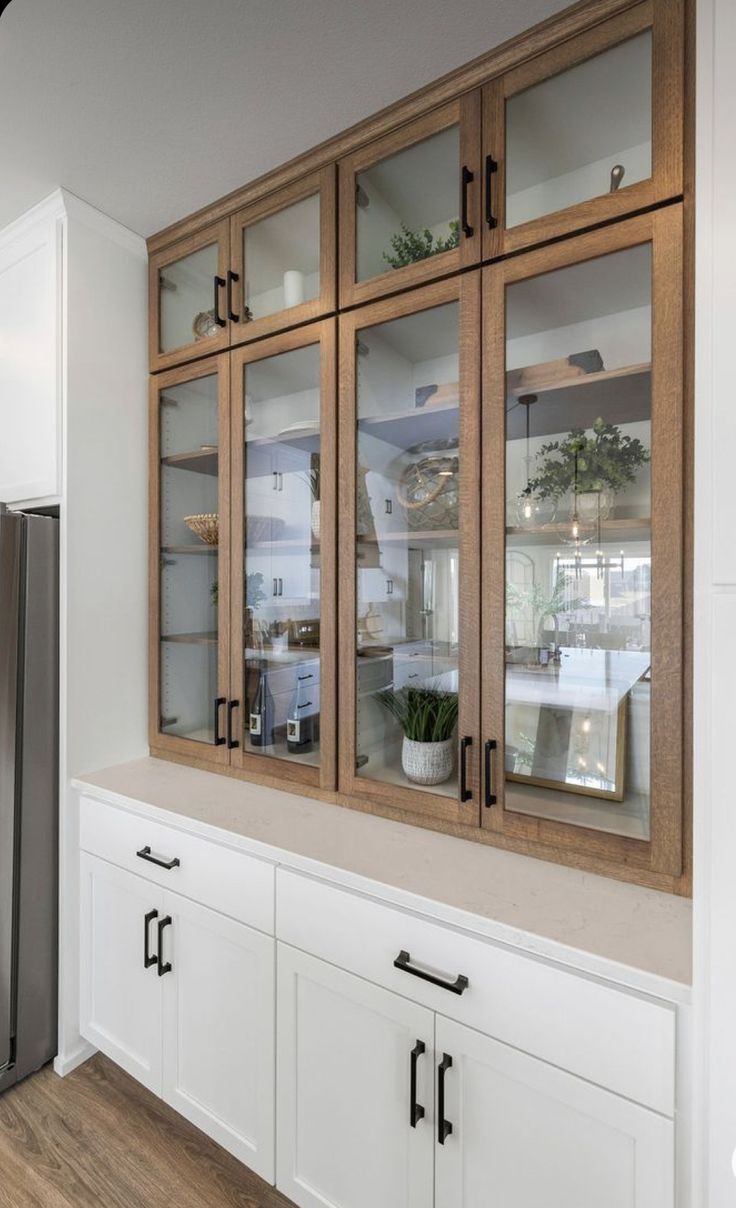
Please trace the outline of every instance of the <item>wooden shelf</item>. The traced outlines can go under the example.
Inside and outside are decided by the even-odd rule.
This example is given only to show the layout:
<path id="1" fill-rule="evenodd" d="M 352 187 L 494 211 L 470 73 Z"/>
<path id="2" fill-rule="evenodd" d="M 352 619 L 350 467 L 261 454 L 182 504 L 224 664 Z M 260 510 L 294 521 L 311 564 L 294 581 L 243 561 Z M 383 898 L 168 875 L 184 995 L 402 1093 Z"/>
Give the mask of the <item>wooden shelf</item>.
<path id="1" fill-rule="evenodd" d="M 538 437 L 567 433 L 574 427 L 590 428 L 599 416 L 617 424 L 646 421 L 651 418 L 651 365 L 647 363 L 576 376 L 538 387 L 515 387 L 507 393 L 506 440 L 524 439 L 526 430 L 526 408 L 518 402 L 523 395 L 537 395 L 538 403 L 531 407 L 531 436 Z"/>
<path id="2" fill-rule="evenodd" d="M 161 546 L 161 554 L 178 555 L 217 555 L 220 547 L 216 545 L 211 545 L 204 542 L 198 545 L 190 544 L 185 545 Z"/>
<path id="3" fill-rule="evenodd" d="M 218 640 L 218 634 L 215 630 L 210 632 L 196 633 L 188 633 L 161 635 L 161 642 L 188 644 L 211 645 L 216 645 Z"/>
<path id="4" fill-rule="evenodd" d="M 611 518 L 601 521 L 601 544 L 622 541 L 645 540 L 651 536 L 651 517 L 633 517 L 631 518 Z M 506 535 L 511 544 L 518 546 L 531 545 L 557 545 L 561 551 L 571 548 L 560 537 L 560 523 L 553 523 L 531 529 L 523 528 L 519 526 L 506 526 Z M 593 538 L 583 546 L 582 550 L 594 554 L 597 540 Z"/>
<path id="5" fill-rule="evenodd" d="M 451 402 L 365 417 L 360 416 L 358 420 L 358 433 L 369 435 L 406 450 L 418 442 L 444 439 L 459 436 L 459 401 Z"/>
<path id="6" fill-rule="evenodd" d="M 165 456 L 161 458 L 162 465 L 177 468 L 210 476 L 216 477 L 218 473 L 218 450 L 206 449 Z"/>
<path id="7" fill-rule="evenodd" d="M 364 545 L 381 546 L 385 544 L 404 542 L 409 546 L 418 544 L 427 545 L 451 544 L 459 545 L 459 529 L 438 529 L 436 530 L 420 530 L 392 531 L 372 536 L 356 536 L 357 545 Z"/>

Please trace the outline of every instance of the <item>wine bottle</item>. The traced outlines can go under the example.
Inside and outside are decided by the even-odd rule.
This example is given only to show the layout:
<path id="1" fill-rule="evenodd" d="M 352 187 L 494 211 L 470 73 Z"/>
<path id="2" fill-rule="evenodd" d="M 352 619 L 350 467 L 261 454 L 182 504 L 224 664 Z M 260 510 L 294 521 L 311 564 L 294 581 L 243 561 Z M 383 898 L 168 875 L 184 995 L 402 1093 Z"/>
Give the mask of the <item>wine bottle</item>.
<path id="1" fill-rule="evenodd" d="M 259 679 L 256 693 L 251 703 L 249 718 L 249 730 L 250 742 L 252 746 L 260 747 L 271 746 L 274 742 L 274 701 L 268 684 L 267 665 L 266 660 L 261 660 L 258 665 L 259 673 Z"/>
<path id="2" fill-rule="evenodd" d="M 314 693 L 311 686 L 314 680 L 313 674 L 309 673 L 301 674 L 297 673 L 295 689 L 291 699 L 287 716 L 287 751 L 291 754 L 305 754 L 313 749 L 314 737 L 314 703 L 312 699 Z"/>

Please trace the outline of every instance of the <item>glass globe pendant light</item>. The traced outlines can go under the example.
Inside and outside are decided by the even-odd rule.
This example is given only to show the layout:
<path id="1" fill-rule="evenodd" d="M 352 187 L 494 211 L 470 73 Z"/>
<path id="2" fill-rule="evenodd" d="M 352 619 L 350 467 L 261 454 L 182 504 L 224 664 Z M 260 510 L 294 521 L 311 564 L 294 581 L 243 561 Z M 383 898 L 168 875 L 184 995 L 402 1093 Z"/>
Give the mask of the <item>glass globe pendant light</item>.
<path id="1" fill-rule="evenodd" d="M 516 505 L 517 521 L 521 528 L 532 530 L 551 523 L 554 518 L 556 509 L 555 501 L 550 497 L 542 498 L 534 494 L 531 484 L 531 471 L 533 458 L 530 453 L 530 407 L 539 400 L 537 394 L 527 394 L 521 396 L 517 402 L 526 408 L 525 430 L 526 434 L 525 456 L 524 458 L 526 485 L 517 496 Z"/>

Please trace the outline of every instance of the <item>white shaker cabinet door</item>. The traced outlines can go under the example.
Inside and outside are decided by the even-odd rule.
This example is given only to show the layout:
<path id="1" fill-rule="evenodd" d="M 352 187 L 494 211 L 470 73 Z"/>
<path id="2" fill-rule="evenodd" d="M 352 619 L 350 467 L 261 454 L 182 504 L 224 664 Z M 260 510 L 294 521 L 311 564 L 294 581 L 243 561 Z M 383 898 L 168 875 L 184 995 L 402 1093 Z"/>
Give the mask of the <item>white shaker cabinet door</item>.
<path id="1" fill-rule="evenodd" d="M 59 495 L 60 395 L 59 337 L 61 240 L 60 219 L 51 216 L 28 223 L 18 223 L 0 235 L 0 501 L 9 503 L 54 498 Z"/>
<path id="2" fill-rule="evenodd" d="M 170 892 L 164 894 L 165 917 L 172 919 L 164 933 L 164 966 L 171 965 L 163 977 L 163 1098 L 174 1108 L 269 1182 L 274 1181 L 275 984 L 273 938 Z"/>
<path id="3" fill-rule="evenodd" d="M 431 1208 L 433 1197 L 433 1012 L 280 943 L 278 947 L 278 1046 L 277 1187 L 301 1208 Z M 416 1050 L 416 1103 L 425 1112 L 411 1123 L 412 1052 Z"/>
<path id="4" fill-rule="evenodd" d="M 162 891 L 145 880 L 84 852 L 81 856 L 80 916 L 81 920 L 80 970 L 81 1032 L 84 1037 L 154 1093 L 161 1094 L 162 979 L 158 974 L 158 924 L 162 917 Z"/>
<path id="5" fill-rule="evenodd" d="M 674 1208 L 673 1123 L 663 1117 L 461 1025 L 436 1016 L 436 1064 L 444 1063 L 444 1118 L 453 1130 L 436 1147 L 436 1208 L 488 1208 L 492 1203 L 507 1208 L 654 1208 Z M 438 1082 L 438 1116 L 442 1093 Z"/>

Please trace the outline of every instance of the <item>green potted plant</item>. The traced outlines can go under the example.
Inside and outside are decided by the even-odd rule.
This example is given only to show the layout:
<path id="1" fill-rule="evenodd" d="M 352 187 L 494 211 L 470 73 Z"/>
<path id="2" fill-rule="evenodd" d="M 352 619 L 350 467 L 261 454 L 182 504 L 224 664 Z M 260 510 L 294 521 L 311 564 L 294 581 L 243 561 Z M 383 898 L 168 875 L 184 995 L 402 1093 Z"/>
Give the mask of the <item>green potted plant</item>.
<path id="1" fill-rule="evenodd" d="M 394 235 L 390 239 L 391 252 L 384 251 L 381 256 L 394 270 L 455 248 L 459 245 L 459 220 L 455 219 L 449 222 L 449 232 L 446 237 L 434 236 L 427 227 L 420 231 L 412 231 L 402 222 L 400 232 Z"/>
<path id="2" fill-rule="evenodd" d="M 387 690 L 379 694 L 378 699 L 397 721 L 403 732 L 401 763 L 403 771 L 410 781 L 423 785 L 443 784 L 451 775 L 454 767 L 454 732 L 458 720 L 458 694 L 423 688 L 403 688 L 396 691 Z"/>
<path id="3" fill-rule="evenodd" d="M 614 496 L 635 481 L 638 472 L 650 459 L 650 452 L 638 438 L 622 434 L 620 428 L 598 417 L 595 421 L 589 435 L 583 428 L 574 428 L 563 439 L 545 443 L 537 452 L 538 472 L 528 482 L 526 490 L 530 497 L 557 502 L 565 495 L 572 495 L 571 507 L 574 513 L 590 511 L 592 518 L 608 516 Z"/>

